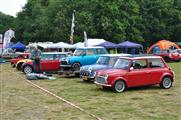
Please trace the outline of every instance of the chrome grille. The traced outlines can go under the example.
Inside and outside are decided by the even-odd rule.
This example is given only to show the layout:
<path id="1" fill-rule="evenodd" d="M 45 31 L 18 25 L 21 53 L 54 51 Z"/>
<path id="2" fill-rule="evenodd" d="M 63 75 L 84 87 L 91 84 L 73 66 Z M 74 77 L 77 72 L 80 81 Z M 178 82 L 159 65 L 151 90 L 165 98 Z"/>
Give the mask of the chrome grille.
<path id="1" fill-rule="evenodd" d="M 98 83 L 103 84 L 107 84 L 107 81 L 104 77 L 100 76 L 96 76 L 95 81 Z"/>
<path id="2" fill-rule="evenodd" d="M 91 74 L 87 71 L 80 71 L 80 75 L 85 76 L 89 76 Z"/>

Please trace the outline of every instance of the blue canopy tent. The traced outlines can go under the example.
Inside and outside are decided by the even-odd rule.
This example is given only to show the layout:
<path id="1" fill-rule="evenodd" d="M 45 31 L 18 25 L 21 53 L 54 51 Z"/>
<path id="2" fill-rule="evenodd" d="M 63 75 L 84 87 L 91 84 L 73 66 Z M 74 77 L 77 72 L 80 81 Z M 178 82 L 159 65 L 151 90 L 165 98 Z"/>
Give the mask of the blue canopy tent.
<path id="1" fill-rule="evenodd" d="M 130 53 L 133 54 L 139 54 L 137 53 L 136 53 L 136 49 L 142 48 L 141 49 L 142 53 L 143 51 L 143 46 L 141 44 L 133 43 L 135 42 L 126 41 L 124 42 L 123 42 L 119 44 L 118 43 L 118 48 L 122 48 L 122 51 L 124 48 L 124 53 L 128 53 L 128 49 L 130 49 Z"/>
<path id="2" fill-rule="evenodd" d="M 15 44 L 12 42 L 10 42 L 8 46 L 8 48 L 10 48 Z"/>
<path id="3" fill-rule="evenodd" d="M 100 44 L 99 44 L 95 46 L 101 46 L 107 48 L 117 48 L 119 46 L 117 44 L 107 41 L 105 42 L 104 42 Z"/>
<path id="4" fill-rule="evenodd" d="M 26 47 L 23 43 L 19 42 L 18 42 L 12 46 L 11 47 L 12 49 L 16 49 L 16 51 L 24 51 Z"/>

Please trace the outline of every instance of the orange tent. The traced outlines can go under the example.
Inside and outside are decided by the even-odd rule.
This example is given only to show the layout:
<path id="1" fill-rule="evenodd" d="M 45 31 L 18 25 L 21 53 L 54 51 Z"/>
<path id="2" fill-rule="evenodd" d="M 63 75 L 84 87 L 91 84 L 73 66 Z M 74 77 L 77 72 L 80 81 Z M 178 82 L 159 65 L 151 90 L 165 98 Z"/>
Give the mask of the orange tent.
<path id="1" fill-rule="evenodd" d="M 147 51 L 148 55 L 149 53 L 153 53 L 157 50 L 168 49 L 179 49 L 179 46 L 176 44 L 172 42 L 165 40 L 161 40 L 151 46 Z"/>

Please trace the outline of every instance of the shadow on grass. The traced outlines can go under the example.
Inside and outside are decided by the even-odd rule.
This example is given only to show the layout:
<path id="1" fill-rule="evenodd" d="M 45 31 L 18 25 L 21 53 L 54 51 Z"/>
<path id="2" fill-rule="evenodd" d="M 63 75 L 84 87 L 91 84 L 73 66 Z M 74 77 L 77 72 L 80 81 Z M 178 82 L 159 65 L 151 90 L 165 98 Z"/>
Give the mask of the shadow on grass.
<path id="1" fill-rule="evenodd" d="M 156 85 L 152 86 L 147 86 L 135 87 L 126 89 L 124 92 L 135 91 L 143 91 L 148 90 L 146 91 L 151 90 L 159 90 L 157 89 L 162 90 L 159 86 L 154 86 Z M 111 93 L 109 92 L 115 93 L 115 92 L 112 88 L 108 87 L 106 87 L 102 89 L 101 88 L 97 88 L 99 89 L 105 92 Z"/>

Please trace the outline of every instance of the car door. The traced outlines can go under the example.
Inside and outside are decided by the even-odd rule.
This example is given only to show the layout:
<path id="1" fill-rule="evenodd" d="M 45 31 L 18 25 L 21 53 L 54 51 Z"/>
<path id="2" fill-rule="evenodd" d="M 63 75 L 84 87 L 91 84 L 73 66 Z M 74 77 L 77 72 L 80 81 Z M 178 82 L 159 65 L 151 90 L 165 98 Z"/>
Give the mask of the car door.
<path id="1" fill-rule="evenodd" d="M 137 60 L 134 60 L 132 64 L 130 72 L 128 72 L 128 78 L 127 76 L 128 80 L 127 81 L 130 87 L 136 86 L 140 86 L 149 84 L 149 72 L 150 72 L 147 64 L 147 60 L 145 59 L 141 59 Z"/>
<path id="2" fill-rule="evenodd" d="M 95 53 L 94 49 L 88 48 L 90 49 L 86 49 L 86 54 L 87 55 L 83 56 L 83 61 L 82 65 L 87 65 L 94 64 L 97 60 L 98 59 L 96 54 Z"/>
<path id="3" fill-rule="evenodd" d="M 165 65 L 162 60 L 163 59 L 157 58 L 151 58 L 149 59 L 150 77 L 149 84 L 153 84 L 160 83 L 160 80 L 165 71 Z"/>
<path id="4" fill-rule="evenodd" d="M 53 60 L 53 54 L 46 54 L 42 60 L 41 61 L 41 70 L 44 71 L 48 71 L 52 70 L 53 66 L 52 67 L 53 63 L 52 64 Z"/>

